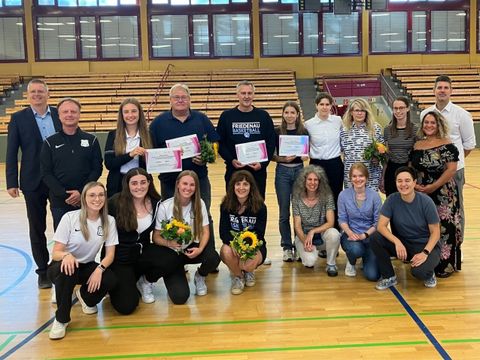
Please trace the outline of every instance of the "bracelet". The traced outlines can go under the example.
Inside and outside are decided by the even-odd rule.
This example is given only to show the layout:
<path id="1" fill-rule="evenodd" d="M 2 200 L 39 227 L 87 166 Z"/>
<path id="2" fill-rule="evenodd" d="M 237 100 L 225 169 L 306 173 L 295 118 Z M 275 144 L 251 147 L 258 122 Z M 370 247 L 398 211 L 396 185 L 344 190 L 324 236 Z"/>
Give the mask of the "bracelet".
<path id="1" fill-rule="evenodd" d="M 106 270 L 106 267 L 100 263 L 98 266 L 98 269 L 99 267 L 102 271 L 103 272 L 107 271 Z"/>
<path id="2" fill-rule="evenodd" d="M 426 249 L 423 249 L 422 252 L 423 253 L 428 256 L 430 255 L 430 251 Z"/>
<path id="3" fill-rule="evenodd" d="M 365 237 L 366 239 L 370 237 L 369 236 L 368 232 L 364 232 Z"/>
<path id="4" fill-rule="evenodd" d="M 65 254 L 61 257 L 63 258 L 61 260 L 62 262 L 65 258 L 66 257 L 72 254 L 69 252 Z"/>

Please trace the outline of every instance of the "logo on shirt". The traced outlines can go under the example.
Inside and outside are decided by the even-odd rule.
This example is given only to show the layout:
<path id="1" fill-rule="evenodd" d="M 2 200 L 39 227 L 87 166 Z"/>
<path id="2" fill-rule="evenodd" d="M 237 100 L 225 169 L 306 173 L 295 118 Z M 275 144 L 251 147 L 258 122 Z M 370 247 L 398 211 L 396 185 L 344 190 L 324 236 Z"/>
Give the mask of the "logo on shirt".
<path id="1" fill-rule="evenodd" d="M 260 122 L 236 122 L 232 123 L 232 134 L 235 135 L 242 135 L 246 138 L 248 138 L 252 135 L 259 135 L 261 134 L 260 129 Z"/>
<path id="2" fill-rule="evenodd" d="M 98 236 L 102 236 L 103 237 L 104 235 L 103 226 L 98 226 L 97 230 L 97 234 Z"/>
<path id="3" fill-rule="evenodd" d="M 87 139 L 81 139 L 81 141 L 80 145 L 83 147 L 89 147 L 89 140 Z"/>
<path id="4" fill-rule="evenodd" d="M 61 144 L 59 145 L 55 145 L 55 149 L 56 149 L 60 148 L 66 144 Z"/>

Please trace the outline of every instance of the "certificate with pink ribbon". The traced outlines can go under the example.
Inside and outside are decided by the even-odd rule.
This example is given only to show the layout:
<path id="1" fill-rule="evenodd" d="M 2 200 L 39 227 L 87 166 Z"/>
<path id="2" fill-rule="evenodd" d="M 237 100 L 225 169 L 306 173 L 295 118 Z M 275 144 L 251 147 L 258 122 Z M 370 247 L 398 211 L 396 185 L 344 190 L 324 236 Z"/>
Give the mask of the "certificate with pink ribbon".
<path id="1" fill-rule="evenodd" d="M 174 148 L 165 148 L 147 149 L 145 157 L 146 159 L 146 169 L 148 173 L 159 173 L 178 172 L 182 171 L 182 149 L 178 147 Z"/>
<path id="2" fill-rule="evenodd" d="M 166 140 L 166 147 L 171 148 L 178 147 L 182 149 L 182 159 L 191 158 L 197 155 L 200 155 L 201 151 L 200 143 L 198 138 L 196 134 Z"/>
<path id="3" fill-rule="evenodd" d="M 279 145 L 278 156 L 309 156 L 309 137 L 306 135 L 279 135 Z"/>
<path id="4" fill-rule="evenodd" d="M 235 146 L 237 158 L 238 161 L 245 165 L 254 163 L 259 162 L 263 162 L 268 161 L 268 155 L 265 140 L 260 140 L 262 141 L 257 141 L 240 144 L 236 144 Z"/>

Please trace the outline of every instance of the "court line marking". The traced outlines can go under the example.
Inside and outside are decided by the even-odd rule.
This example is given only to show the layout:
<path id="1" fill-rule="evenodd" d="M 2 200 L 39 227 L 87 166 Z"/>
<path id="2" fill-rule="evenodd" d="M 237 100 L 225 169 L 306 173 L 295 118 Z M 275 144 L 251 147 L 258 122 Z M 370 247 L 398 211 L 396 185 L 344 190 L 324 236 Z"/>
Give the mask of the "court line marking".
<path id="1" fill-rule="evenodd" d="M 192 356 L 219 355 L 250 353 L 263 353 L 274 352 L 297 351 L 322 350 L 356 348 L 385 347 L 398 346 L 404 346 L 429 345 L 429 341 L 421 340 L 419 341 L 391 342 L 381 343 L 360 343 L 346 344 L 324 345 L 303 346 L 285 347 L 263 348 L 230 349 L 217 350 L 180 352 L 164 353 L 136 354 L 120 355 L 111 355 L 87 357 L 57 358 L 50 358 L 50 360 L 97 360 L 120 359 L 159 357 Z"/>
<path id="2" fill-rule="evenodd" d="M 2 351 L 16 336 L 17 335 L 13 335 L 9 336 L 1 345 L 0 343 L 0 351 Z"/>
<path id="3" fill-rule="evenodd" d="M 394 295 L 417 325 L 434 347 L 442 358 L 446 360 L 452 360 L 448 353 L 445 350 L 423 322 L 396 288 L 393 286 L 389 288 Z"/>
<path id="4" fill-rule="evenodd" d="M 23 272 L 18 278 L 18 279 L 5 289 L 1 291 L 0 292 L 0 296 L 2 296 L 14 288 L 19 284 L 26 278 L 30 271 L 32 267 L 32 262 L 31 258 L 27 253 L 20 249 L 6 245 L 0 244 L 0 247 L 10 250 L 14 251 L 22 255 L 26 262 L 25 267 Z"/>

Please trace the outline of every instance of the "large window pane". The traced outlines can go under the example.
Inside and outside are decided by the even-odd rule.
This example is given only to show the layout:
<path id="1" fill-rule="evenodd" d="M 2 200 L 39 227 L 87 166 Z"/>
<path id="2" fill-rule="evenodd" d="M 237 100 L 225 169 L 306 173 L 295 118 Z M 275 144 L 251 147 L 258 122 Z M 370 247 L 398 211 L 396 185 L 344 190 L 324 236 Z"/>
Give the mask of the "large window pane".
<path id="1" fill-rule="evenodd" d="M 323 30 L 323 54 L 355 54 L 359 52 L 359 45 L 358 22 L 359 17 L 358 13 L 355 12 L 349 15 L 337 15 L 330 13 L 324 13 Z"/>
<path id="2" fill-rule="evenodd" d="M 464 51 L 466 47 L 465 31 L 466 11 L 431 11 L 431 48 L 432 52 L 437 51 Z"/>
<path id="3" fill-rule="evenodd" d="M 137 16 L 100 16 L 101 29 L 102 55 L 103 58 L 134 58 L 139 56 L 138 35 L 138 29 Z"/>
<path id="4" fill-rule="evenodd" d="M 407 32 L 407 12 L 375 12 L 371 14 L 372 30 L 371 40 L 372 52 L 389 52 L 393 53 L 400 52 L 407 52 L 407 46 L 406 36 Z"/>
<path id="5" fill-rule="evenodd" d="M 190 55 L 189 51 L 188 34 L 188 15 L 163 15 L 161 16 L 152 16 L 151 22 L 152 26 L 152 31 L 151 35 L 152 39 L 152 48 L 154 57 L 186 57 Z"/>
<path id="6" fill-rule="evenodd" d="M 80 17 L 80 29 L 81 53 L 82 58 L 86 59 L 93 58 L 97 58 L 97 51 L 95 21 L 95 17 Z"/>
<path id="7" fill-rule="evenodd" d="M 318 19 L 318 13 L 303 13 L 303 38 L 304 54 L 318 54 L 319 51 L 318 46 L 319 42 Z"/>
<path id="8" fill-rule="evenodd" d="M 4 17 L 0 19 L 0 60 L 25 60 L 23 21 L 21 17 Z"/>
<path id="9" fill-rule="evenodd" d="M 240 14 L 232 15 L 228 14 L 226 15 L 213 15 L 214 43 L 214 52 L 215 56 L 250 56 L 250 18 L 248 14 Z"/>
<path id="10" fill-rule="evenodd" d="M 209 45 L 209 40 L 208 19 L 208 15 L 193 15 L 193 31 L 194 45 L 193 43 L 194 49 L 194 56 L 210 56 Z"/>
<path id="11" fill-rule="evenodd" d="M 412 52 L 425 52 L 427 48 L 426 47 L 426 16 L 427 18 L 426 12 L 422 11 L 413 11 L 412 14 Z"/>
<path id="12" fill-rule="evenodd" d="M 77 59 L 75 32 L 75 22 L 73 17 L 37 17 L 38 48 L 39 58 L 43 60 L 52 59 Z"/>
<path id="13" fill-rule="evenodd" d="M 299 54 L 299 33 L 298 14 L 264 14 L 262 18 L 263 20 L 263 55 L 294 55 Z"/>

